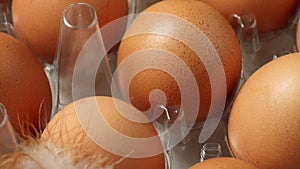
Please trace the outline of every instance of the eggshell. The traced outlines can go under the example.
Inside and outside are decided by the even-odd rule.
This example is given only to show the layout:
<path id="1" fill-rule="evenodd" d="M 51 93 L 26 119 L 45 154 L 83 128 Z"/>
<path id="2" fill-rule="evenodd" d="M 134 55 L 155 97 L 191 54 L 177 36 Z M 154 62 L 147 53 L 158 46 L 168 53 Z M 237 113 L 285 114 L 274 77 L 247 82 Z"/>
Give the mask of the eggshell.
<path id="1" fill-rule="evenodd" d="M 256 18 L 259 32 L 268 32 L 273 31 L 286 26 L 293 15 L 295 14 L 297 6 L 298 0 L 241 0 L 234 0 L 230 1 L 230 6 L 227 0 L 200 0 L 208 4 L 209 4 L 218 10 L 227 18 L 233 14 L 243 15 L 246 14 L 254 14 Z"/>
<path id="2" fill-rule="evenodd" d="M 156 142 L 159 143 L 160 154 L 148 157 L 140 158 L 122 157 L 106 150 L 96 143 L 93 137 L 88 136 L 87 132 L 97 133 L 95 136 L 99 137 L 106 142 L 106 145 L 111 145 L 119 147 L 118 151 L 122 151 L 124 147 L 132 147 L 135 143 L 126 144 L 120 140 L 116 139 L 111 139 L 111 131 L 100 132 L 104 129 L 104 124 L 108 124 L 114 131 L 119 133 L 126 137 L 147 139 L 148 137 L 157 136 L 157 132 L 151 123 L 140 123 L 129 120 L 123 116 L 124 111 L 133 110 L 138 111 L 130 105 L 118 99 L 114 99 L 111 97 L 98 96 L 94 97 L 89 97 L 74 102 L 65 107 L 53 117 L 42 134 L 42 140 L 51 140 L 57 146 L 63 148 L 67 148 L 72 145 L 78 151 L 75 157 L 79 155 L 79 159 L 75 158 L 75 160 L 80 160 L 80 153 L 82 148 L 91 155 L 96 154 L 102 154 L 104 159 L 106 159 L 103 165 L 107 164 L 116 163 L 113 169 L 132 169 L 136 168 L 151 169 L 165 169 L 165 162 L 161 143 L 158 136 Z M 82 110 L 84 117 L 88 118 L 92 117 L 92 113 L 91 106 L 95 102 L 100 111 L 96 112 L 106 120 L 102 123 L 97 121 L 89 122 L 87 127 L 83 125 L 83 122 L 79 120 L 78 112 L 78 108 Z M 154 147 L 143 145 L 146 147 L 141 147 L 141 151 L 150 151 Z M 115 105 L 121 105 L 121 108 Z M 101 168 L 105 166 L 100 166 L 97 168 Z M 95 127 L 96 124 L 100 127 Z M 128 156 L 131 154 L 128 151 Z"/>
<path id="3" fill-rule="evenodd" d="M 251 164 L 241 160 L 234 158 L 224 157 L 220 157 L 222 158 L 214 158 L 206 160 L 203 161 L 196 164 L 189 168 L 190 169 L 239 169 L 243 168 L 244 169 L 259 169 L 257 168 Z"/>
<path id="4" fill-rule="evenodd" d="M 33 129 L 42 130 L 43 125 L 48 121 L 51 111 L 51 93 L 47 77 L 46 76 L 41 65 L 28 48 L 22 43 L 9 35 L 0 32 L 0 102 L 4 104 L 7 110 L 11 122 L 18 133 L 24 136 L 24 134 L 35 134 Z"/>
<path id="5" fill-rule="evenodd" d="M 124 16 L 127 16 L 128 12 L 128 7 L 127 0 L 59 0 L 12 0 L 12 16 L 13 22 L 17 36 L 26 44 L 38 55 L 42 62 L 52 63 L 56 47 L 60 23 L 60 19 L 63 11 L 65 7 L 73 3 L 80 2 L 87 3 L 91 5 L 95 8 L 97 13 L 100 26 L 102 26 L 114 20 Z M 124 31 L 126 25 L 125 21 L 119 28 L 115 28 L 112 32 L 118 34 Z"/>
<path id="6" fill-rule="evenodd" d="M 146 63 L 153 63 L 155 60 L 150 57 L 144 57 L 135 63 L 131 62 L 127 62 L 126 67 L 132 68 L 133 70 L 144 65 L 145 70 L 139 72 L 131 79 L 126 72 L 119 72 L 118 78 L 122 93 L 129 93 L 130 100 L 135 107 L 142 111 L 149 109 L 150 105 L 148 99 L 152 90 L 159 89 L 166 95 L 167 102 L 167 106 L 179 106 L 181 102 L 181 98 L 180 87 L 184 88 L 175 82 L 174 77 L 179 77 L 188 76 L 179 71 L 184 68 L 176 63 L 177 57 L 185 63 L 192 72 L 196 80 L 199 91 L 200 97 L 200 103 L 197 121 L 202 121 L 206 119 L 211 103 L 211 86 L 206 68 L 195 52 L 188 46 L 179 40 L 170 36 L 160 35 L 160 31 L 168 30 L 171 34 L 182 34 L 189 31 L 183 26 L 177 23 L 162 17 L 155 18 L 156 22 L 148 21 L 145 14 L 149 14 L 156 13 L 164 15 L 172 16 L 186 21 L 186 24 L 194 24 L 200 31 L 204 33 L 211 42 L 216 50 L 223 65 L 226 77 L 227 93 L 227 97 L 232 94 L 239 79 L 241 68 L 241 54 L 238 41 L 234 32 L 227 20 L 216 10 L 203 2 L 192 0 L 183 1 L 181 0 L 169 0 L 156 3 L 145 10 L 137 17 L 126 31 L 125 36 L 129 32 L 134 35 L 128 38 L 123 38 L 118 52 L 117 67 L 131 55 L 140 51 L 151 49 L 168 51 L 177 56 L 172 59 L 166 59 L 165 55 L 161 54 L 157 54 L 157 58 L 165 65 L 171 65 L 174 70 L 173 74 L 168 74 L 167 72 L 146 66 Z M 126 88 L 124 82 L 130 79 L 130 84 L 129 89 Z M 212 53 L 202 53 L 204 57 L 212 57 Z M 215 63 L 210 63 L 208 67 L 212 68 L 218 65 Z M 142 24 L 148 26 L 143 29 L 138 26 Z M 148 30 L 156 31 L 158 33 L 147 33 Z M 201 35 L 193 34 L 185 37 L 191 36 L 196 37 Z M 192 37 L 187 40 L 191 41 Z"/>
<path id="7" fill-rule="evenodd" d="M 299 65 L 300 61 L 300 53 L 293 53 L 279 58 L 268 63 L 255 72 L 246 82 L 238 94 L 235 100 L 229 117 L 228 134 L 229 144 L 232 151 L 235 156 L 240 159 L 245 160 L 255 165 L 259 168 L 268 169 L 299 169 L 300 149 L 300 87 L 300 69 Z"/>

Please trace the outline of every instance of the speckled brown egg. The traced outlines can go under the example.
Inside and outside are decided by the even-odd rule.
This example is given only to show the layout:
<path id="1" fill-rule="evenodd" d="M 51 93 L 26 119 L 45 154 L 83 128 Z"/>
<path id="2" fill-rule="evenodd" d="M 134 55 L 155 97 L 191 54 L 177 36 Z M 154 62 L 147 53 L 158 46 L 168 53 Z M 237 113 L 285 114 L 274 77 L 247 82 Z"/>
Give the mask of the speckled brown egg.
<path id="1" fill-rule="evenodd" d="M 214 158 L 206 160 L 203 161 L 196 164 L 189 168 L 190 169 L 239 169 L 243 168 L 244 169 L 259 169 L 257 168 L 251 164 L 241 160 L 234 158 L 224 157 L 220 157 L 222 158 Z"/>
<path id="2" fill-rule="evenodd" d="M 64 148 L 70 148 L 70 146 L 78 152 L 74 156 L 74 160 L 85 159 L 81 155 L 82 148 L 91 158 L 94 154 L 103 155 L 103 163 L 98 164 L 97 168 L 104 168 L 106 164 L 115 164 L 113 168 L 116 169 L 133 169 L 137 168 L 146 169 L 165 169 L 165 161 L 161 142 L 153 125 L 148 121 L 139 122 L 130 120 L 124 113 L 134 113 L 142 114 L 137 109 L 121 100 L 115 98 L 103 96 L 98 96 L 80 99 L 66 106 L 52 118 L 41 136 L 42 140 L 49 140 L 59 147 Z M 139 148 L 131 148 L 138 144 L 137 142 L 148 139 L 154 137 L 154 141 L 146 145 L 140 145 Z M 116 134 L 124 139 L 132 138 L 137 139 L 130 142 L 126 142 L 116 138 L 113 134 Z M 150 154 L 143 156 L 154 149 L 158 149 L 157 153 Z M 141 153 L 133 158 L 132 155 L 138 151 Z M 101 120 L 100 115 L 104 119 L 103 123 Z M 96 164 L 96 161 L 91 161 L 91 163 Z M 106 130 L 106 124 L 110 128 Z"/>
<path id="3" fill-rule="evenodd" d="M 221 62 L 225 73 L 227 92 L 228 97 L 232 94 L 239 79 L 241 68 L 241 54 L 239 44 L 235 34 L 229 23 L 217 10 L 202 2 L 195 0 L 189 0 L 185 1 L 179 0 L 174 0 L 170 1 L 163 1 L 156 3 L 145 10 L 135 19 L 126 32 L 119 49 L 118 54 L 117 67 L 125 61 L 128 68 L 136 69 L 144 66 L 145 69 L 140 71 L 131 79 L 128 76 L 128 72 L 119 71 L 118 78 L 122 93 L 129 93 L 129 97 L 132 104 L 140 110 L 144 111 L 150 108 L 149 97 L 152 90 L 159 89 L 165 94 L 167 101 L 167 106 L 177 106 L 181 104 L 181 93 L 180 88 L 190 85 L 187 80 L 187 84 L 181 86 L 176 82 L 175 77 L 179 81 L 188 75 L 182 72 L 186 69 L 192 70 L 193 75 L 188 76 L 195 79 L 199 90 L 192 91 L 199 93 L 200 97 L 197 121 L 202 121 L 206 119 L 211 103 L 211 85 L 207 70 L 204 64 L 197 56 L 208 57 L 213 58 L 211 49 L 216 51 Z M 202 53 L 197 55 L 188 43 L 206 47 Z M 214 61 L 205 64 L 208 68 L 213 69 L 219 65 Z M 199 44 L 192 37 L 199 37 L 203 34 L 209 40 L 205 41 L 204 37 Z M 153 50 L 157 52 L 151 56 L 151 54 L 145 55 L 139 54 L 146 50 Z M 133 62 L 126 61 L 133 53 L 138 59 Z M 190 35 L 192 24 L 199 32 Z M 156 63 L 159 68 L 147 67 L 147 63 Z M 164 65 L 173 69 L 171 73 L 163 70 Z M 159 51 L 167 51 L 174 55 L 173 59 L 164 53 Z M 177 60 L 181 60 L 187 66 L 180 66 Z M 130 84 L 128 88 L 124 82 L 130 79 Z M 206 44 L 212 44 L 214 47 L 207 47 Z M 175 38 L 178 34 L 181 38 Z M 128 38 L 128 34 L 133 35 Z M 184 22 L 176 22 L 179 20 Z"/>
<path id="4" fill-rule="evenodd" d="M 35 134 L 35 130 L 37 131 L 42 130 L 43 125 L 48 121 L 51 111 L 51 104 L 52 102 L 51 93 L 48 80 L 41 65 L 28 48 L 22 43 L 9 35 L 0 32 L 0 102 L 5 105 L 10 120 L 17 132 L 23 136 L 26 134 Z"/>
<path id="5" fill-rule="evenodd" d="M 98 19 L 100 26 L 102 26 L 114 20 L 124 16 L 127 16 L 128 12 L 128 7 L 127 0 L 107 0 L 109 1 L 101 0 L 12 0 L 12 16 L 13 22 L 17 36 L 27 45 L 29 46 L 40 59 L 43 62 L 52 63 L 56 47 L 57 42 L 60 23 L 60 19 L 63 11 L 65 7 L 73 3 L 80 2 L 87 3 L 93 6 L 97 13 Z M 122 22 L 118 28 L 114 28 L 113 33 L 118 34 L 125 31 L 126 22 Z"/>
<path id="6" fill-rule="evenodd" d="M 229 5 L 227 0 L 200 0 L 208 4 L 209 4 L 217 9 L 227 18 L 234 14 L 243 15 L 248 14 L 252 14 L 256 17 L 257 21 L 258 30 L 261 32 L 268 32 L 276 30 L 285 27 L 296 12 L 298 0 L 241 0 L 232 0 Z"/>
<path id="7" fill-rule="evenodd" d="M 268 169 L 299 169 L 300 149 L 300 87 L 300 69 L 299 65 L 300 61 L 300 53 L 293 53 L 281 57 L 268 63 L 255 72 L 246 82 L 239 92 L 235 100 L 229 117 L 228 134 L 229 144 L 234 156 L 240 159 L 245 160 L 255 165 L 259 168 Z"/>

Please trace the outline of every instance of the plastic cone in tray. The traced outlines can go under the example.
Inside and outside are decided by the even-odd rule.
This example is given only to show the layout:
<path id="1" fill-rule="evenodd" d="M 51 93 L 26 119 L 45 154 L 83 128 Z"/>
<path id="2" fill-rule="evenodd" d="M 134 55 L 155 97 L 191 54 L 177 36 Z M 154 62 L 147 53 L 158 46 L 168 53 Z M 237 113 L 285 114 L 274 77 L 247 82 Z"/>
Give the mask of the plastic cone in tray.
<path id="1" fill-rule="evenodd" d="M 98 21 L 95 9 L 90 5 L 82 3 L 79 3 L 68 6 L 64 11 L 62 15 L 60 30 L 56 55 L 54 62 L 54 66 L 56 67 L 58 75 L 57 98 L 58 96 L 58 110 L 59 110 L 66 105 L 78 99 L 96 94 L 95 91 L 89 92 L 88 89 L 94 89 L 94 87 L 90 86 L 88 78 L 98 78 L 96 91 L 98 95 L 110 95 L 110 91 L 109 89 L 111 77 L 111 71 L 108 62 L 104 45 L 98 23 Z M 93 67 L 100 68 L 94 71 Z"/>

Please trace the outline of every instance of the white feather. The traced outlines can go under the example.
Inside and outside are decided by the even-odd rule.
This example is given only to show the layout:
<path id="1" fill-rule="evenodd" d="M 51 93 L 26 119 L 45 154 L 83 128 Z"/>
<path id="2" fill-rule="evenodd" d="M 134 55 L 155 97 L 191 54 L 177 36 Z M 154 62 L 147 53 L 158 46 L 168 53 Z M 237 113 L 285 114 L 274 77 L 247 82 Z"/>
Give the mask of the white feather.
<path id="1" fill-rule="evenodd" d="M 107 160 L 106 158 L 100 155 L 88 156 L 83 156 L 76 159 L 78 160 L 74 160 L 76 157 L 73 155 L 81 152 L 74 152 L 77 151 L 81 151 L 77 149 L 62 149 L 57 147 L 50 142 L 44 142 L 40 143 L 32 143 L 29 145 L 22 145 L 17 153 L 10 156 L 6 156 L 6 162 L 1 161 L 5 159 L 0 159 L 0 167 L 2 169 L 11 169 L 9 168 L 18 169 L 113 169 L 113 165 L 107 166 L 103 168 L 99 168 L 100 164 Z"/>

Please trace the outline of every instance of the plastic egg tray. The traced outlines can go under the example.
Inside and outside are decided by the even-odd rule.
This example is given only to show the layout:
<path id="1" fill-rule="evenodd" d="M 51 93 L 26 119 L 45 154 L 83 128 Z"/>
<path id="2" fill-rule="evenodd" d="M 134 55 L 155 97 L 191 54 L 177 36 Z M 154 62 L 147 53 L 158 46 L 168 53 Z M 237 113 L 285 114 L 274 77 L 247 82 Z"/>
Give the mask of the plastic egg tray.
<path id="1" fill-rule="evenodd" d="M 283 55 L 290 53 L 297 52 L 296 45 L 296 34 L 299 12 L 296 12 L 294 16 L 290 19 L 289 25 L 282 29 L 272 32 L 261 34 L 258 31 L 255 16 L 251 14 L 248 14 L 241 16 L 234 14 L 228 19 L 235 31 L 240 43 L 242 54 L 242 71 L 240 81 L 235 93 L 236 94 L 245 81 L 259 68 L 266 63 Z M 186 169 L 198 162 L 208 159 L 218 157 L 234 157 L 230 151 L 227 141 L 227 123 L 231 106 L 235 96 L 233 96 L 231 100 L 228 102 L 223 114 L 222 120 L 218 124 L 212 135 L 204 142 L 201 142 L 200 135 L 205 123 L 205 122 L 194 125 L 186 136 L 184 134 L 182 141 L 175 145 L 170 144 L 168 138 L 169 137 L 162 138 L 163 143 L 169 144 L 170 148 L 169 150 L 165 152 L 167 163 L 166 168 L 171 169 Z M 159 132 L 162 132 L 168 129 L 170 122 L 165 118 L 164 121 L 156 122 L 155 125 Z M 156 1 L 144 1 L 149 3 L 139 8 L 131 10 L 137 13 L 143 10 L 147 6 Z M 166 110 L 165 113 L 178 114 L 178 109 L 172 110 Z M 189 127 L 182 123 L 182 131 L 185 131 Z M 134 4 L 139 7 L 139 4 Z"/>
<path id="2" fill-rule="evenodd" d="M 239 84 L 236 90 L 236 94 L 243 84 L 251 75 L 256 70 L 266 63 L 283 55 L 297 51 L 295 39 L 299 12 L 297 12 L 291 20 L 288 26 L 282 29 L 272 32 L 262 34 L 258 34 L 255 16 L 249 14 L 241 16 L 233 15 L 228 19 L 232 25 L 238 37 L 241 48 L 243 60 L 243 67 Z M 182 134 L 182 141 L 172 144 L 169 136 L 161 138 L 163 145 L 167 147 L 167 151 L 165 151 L 166 163 L 166 169 L 186 169 L 196 163 L 210 158 L 219 157 L 232 157 L 227 141 L 227 122 L 232 102 L 234 99 L 234 95 L 231 100 L 227 104 L 226 108 L 223 113 L 223 117 L 219 122 L 211 136 L 203 142 L 201 141 L 200 136 L 201 132 L 205 125 L 205 122 L 194 125 L 190 127 L 184 123 L 184 120 L 180 122 L 182 133 L 179 132 L 178 135 Z M 0 3 L 0 31 L 2 31 L 13 35 L 13 28 L 6 21 L 11 22 L 9 10 Z M 130 14 L 137 14 L 150 5 L 158 1 L 159 0 L 129 0 L 130 10 L 129 9 Z M 54 67 L 51 65 L 44 65 L 45 70 L 50 80 L 53 91 L 54 100 L 57 99 L 57 93 L 55 76 Z M 154 122 L 155 127 L 160 134 L 169 128 L 171 123 L 170 119 L 166 118 L 164 119 L 160 119 Z M 116 53 L 109 53 L 108 56 L 111 71 L 115 71 Z M 162 107 L 167 117 L 170 113 L 180 118 L 180 112 L 176 109 Z M 129 17 L 129 23 L 135 18 L 133 17 Z"/>
<path id="3" fill-rule="evenodd" d="M 240 81 L 235 93 L 236 94 L 244 83 L 255 71 L 268 62 L 286 54 L 297 52 L 296 45 L 296 34 L 299 12 L 297 12 L 290 21 L 288 26 L 282 29 L 272 32 L 262 34 L 258 34 L 255 16 L 250 14 L 240 16 L 233 14 L 228 20 L 232 25 L 238 37 L 242 52 L 242 71 Z M 170 150 L 167 154 L 169 158 L 171 169 L 178 169 L 187 168 L 200 161 L 217 157 L 234 157 L 230 150 L 227 140 L 227 124 L 231 106 L 234 99 L 233 97 L 223 113 L 223 117 L 218 126 L 208 140 L 202 143 L 199 143 L 199 136 L 204 125 L 204 123 L 194 126 L 182 142 Z"/>

